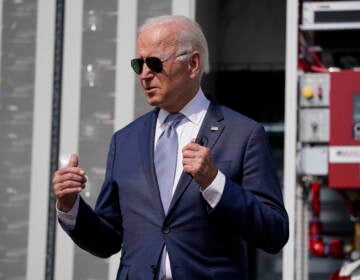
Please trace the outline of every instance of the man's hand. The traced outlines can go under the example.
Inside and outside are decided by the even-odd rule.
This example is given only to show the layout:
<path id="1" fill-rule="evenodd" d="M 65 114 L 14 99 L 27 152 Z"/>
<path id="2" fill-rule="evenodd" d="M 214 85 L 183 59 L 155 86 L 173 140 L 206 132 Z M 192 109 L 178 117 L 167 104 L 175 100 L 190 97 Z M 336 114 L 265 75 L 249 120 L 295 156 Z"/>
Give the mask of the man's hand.
<path id="1" fill-rule="evenodd" d="M 184 147 L 182 151 L 183 155 L 183 170 L 188 173 L 192 175 L 195 180 L 200 186 L 202 189 L 206 189 L 214 180 L 218 172 L 218 170 L 215 165 L 211 158 L 211 152 L 209 148 L 205 147 L 193 142 L 191 142 Z"/>
<path id="2" fill-rule="evenodd" d="M 54 173 L 53 180 L 53 189 L 58 201 L 58 208 L 60 211 L 67 212 L 71 210 L 76 200 L 77 193 L 80 193 L 85 186 L 86 178 L 84 170 L 78 167 L 79 158 L 77 154 L 72 154 L 70 158 L 68 166 L 64 168 L 60 169 Z"/>

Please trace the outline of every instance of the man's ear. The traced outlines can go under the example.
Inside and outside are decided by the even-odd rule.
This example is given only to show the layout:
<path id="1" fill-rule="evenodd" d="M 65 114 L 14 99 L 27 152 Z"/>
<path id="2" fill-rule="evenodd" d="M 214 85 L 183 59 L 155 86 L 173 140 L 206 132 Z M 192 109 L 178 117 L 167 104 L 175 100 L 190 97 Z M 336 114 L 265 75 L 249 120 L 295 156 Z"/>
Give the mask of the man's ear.
<path id="1" fill-rule="evenodd" d="M 198 51 L 194 51 L 189 55 L 188 66 L 189 73 L 191 78 L 197 78 L 201 71 L 201 59 L 200 54 Z"/>

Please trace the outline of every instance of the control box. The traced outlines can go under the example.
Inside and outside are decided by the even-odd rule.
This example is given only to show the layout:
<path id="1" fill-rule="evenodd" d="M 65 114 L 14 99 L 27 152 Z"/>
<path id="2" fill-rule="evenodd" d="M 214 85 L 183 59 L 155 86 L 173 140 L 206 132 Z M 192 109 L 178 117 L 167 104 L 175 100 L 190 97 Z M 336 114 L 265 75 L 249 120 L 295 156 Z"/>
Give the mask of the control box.
<path id="1" fill-rule="evenodd" d="M 299 89 L 300 93 L 300 97 L 299 101 L 301 107 L 329 107 L 330 77 L 330 73 L 310 73 L 301 75 L 300 80 L 300 87 Z"/>
<path id="2" fill-rule="evenodd" d="M 323 143 L 329 141 L 329 108 L 305 108 L 300 110 L 299 119 L 299 137 L 301 142 L 308 143 Z"/>
<path id="3" fill-rule="evenodd" d="M 328 146 L 319 145 L 314 147 L 308 146 L 303 147 L 300 152 L 297 164 L 297 170 L 299 174 L 306 175 L 326 176 L 328 173 Z"/>
<path id="4" fill-rule="evenodd" d="M 321 143 L 329 141 L 329 109 L 328 111 L 330 94 L 330 73 L 308 73 L 300 76 L 299 93 L 299 102 L 300 106 L 299 117 L 299 138 L 301 142 L 308 143 Z"/>

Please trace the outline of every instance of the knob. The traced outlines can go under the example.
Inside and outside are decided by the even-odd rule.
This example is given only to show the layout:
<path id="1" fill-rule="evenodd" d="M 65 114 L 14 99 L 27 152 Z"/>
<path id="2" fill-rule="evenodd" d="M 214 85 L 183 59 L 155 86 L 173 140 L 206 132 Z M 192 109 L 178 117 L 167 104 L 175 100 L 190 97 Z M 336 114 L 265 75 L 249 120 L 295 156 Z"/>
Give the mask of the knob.
<path id="1" fill-rule="evenodd" d="M 302 90 L 302 95 L 307 99 L 312 99 L 314 96 L 314 92 L 312 87 L 304 87 Z"/>

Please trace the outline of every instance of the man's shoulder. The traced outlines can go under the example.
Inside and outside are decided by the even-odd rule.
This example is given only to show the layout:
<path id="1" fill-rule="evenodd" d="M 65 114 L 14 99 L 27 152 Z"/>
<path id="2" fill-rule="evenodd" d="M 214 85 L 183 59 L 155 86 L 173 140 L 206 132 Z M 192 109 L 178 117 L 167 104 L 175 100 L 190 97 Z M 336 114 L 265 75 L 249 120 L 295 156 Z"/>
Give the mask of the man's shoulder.
<path id="1" fill-rule="evenodd" d="M 152 121 L 156 119 L 158 111 L 157 109 L 154 109 L 138 117 L 134 120 L 128 124 L 124 127 L 116 131 L 115 134 L 125 134 L 138 131 L 140 128 L 140 130 L 144 129 L 145 124 L 146 125 L 150 125 Z"/>
<path id="2" fill-rule="evenodd" d="M 225 122 L 230 124 L 239 125 L 250 127 L 261 126 L 258 122 L 251 118 L 226 106 L 216 103 L 211 103 L 212 107 L 213 106 L 222 113 Z"/>

